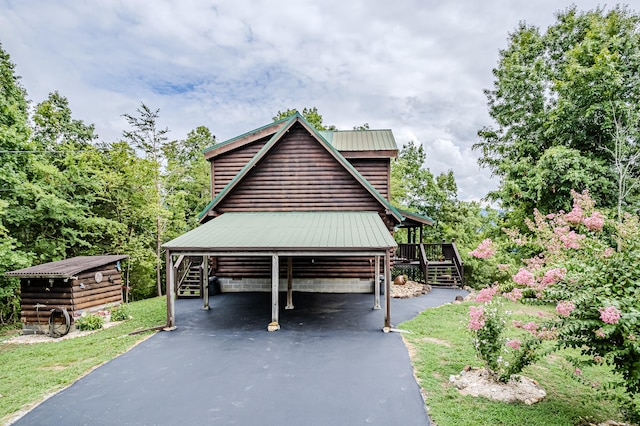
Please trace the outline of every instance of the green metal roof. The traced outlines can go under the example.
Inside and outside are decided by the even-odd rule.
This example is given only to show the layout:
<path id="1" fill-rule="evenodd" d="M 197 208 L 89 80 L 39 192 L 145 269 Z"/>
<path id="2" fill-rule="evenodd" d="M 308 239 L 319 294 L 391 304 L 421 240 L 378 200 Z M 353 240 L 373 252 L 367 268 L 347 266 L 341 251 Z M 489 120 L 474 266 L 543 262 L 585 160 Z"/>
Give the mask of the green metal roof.
<path id="1" fill-rule="evenodd" d="M 228 212 L 164 244 L 163 247 L 175 250 L 208 250 L 237 251 L 295 250 L 356 250 L 387 249 L 398 246 L 377 212 L 244 212 L 240 213 Z"/>
<path id="2" fill-rule="evenodd" d="M 339 151 L 385 151 L 398 149 L 395 139 L 391 130 L 358 130 L 336 131 L 319 131 L 318 133 L 324 137 L 329 143 Z"/>
<path id="3" fill-rule="evenodd" d="M 400 208 L 396 208 L 404 217 L 406 222 L 406 219 L 411 219 L 415 221 L 430 225 L 433 225 L 435 222 L 435 220 L 428 216 L 406 210 Z"/>

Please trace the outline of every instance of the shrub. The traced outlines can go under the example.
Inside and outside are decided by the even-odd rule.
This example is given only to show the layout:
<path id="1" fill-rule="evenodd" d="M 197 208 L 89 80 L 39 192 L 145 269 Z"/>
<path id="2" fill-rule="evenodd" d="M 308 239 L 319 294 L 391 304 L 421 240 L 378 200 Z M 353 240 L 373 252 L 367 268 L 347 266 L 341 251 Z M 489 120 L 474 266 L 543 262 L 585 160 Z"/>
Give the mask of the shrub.
<path id="1" fill-rule="evenodd" d="M 533 256 L 524 260 L 524 265 L 512 277 L 511 290 L 503 295 L 513 301 L 532 296 L 540 301 L 556 304 L 557 317 L 548 329 L 557 340 L 559 347 L 576 348 L 593 363 L 607 363 L 621 380 L 608 384 L 613 387 L 621 387 L 627 395 L 623 407 L 629 420 L 640 421 L 640 311 L 639 307 L 640 285 L 640 269 L 636 266 L 640 257 L 640 225 L 637 217 L 628 215 L 616 222 L 595 209 L 594 202 L 586 191 L 582 193 L 572 192 L 574 200 L 572 211 L 543 215 L 535 209 L 533 219 L 526 222 L 529 232 L 526 236 L 515 230 L 505 230 L 514 247 L 523 248 L 522 252 L 534 252 Z"/>
<path id="2" fill-rule="evenodd" d="M 111 309 L 111 321 L 121 321 L 128 320 L 130 317 L 130 311 L 128 305 L 122 304 L 118 306 Z"/>
<path id="3" fill-rule="evenodd" d="M 76 328 L 81 331 L 97 330 L 102 328 L 104 324 L 104 318 L 100 316 L 96 315 L 83 313 L 83 315 L 76 320 L 75 323 Z"/>

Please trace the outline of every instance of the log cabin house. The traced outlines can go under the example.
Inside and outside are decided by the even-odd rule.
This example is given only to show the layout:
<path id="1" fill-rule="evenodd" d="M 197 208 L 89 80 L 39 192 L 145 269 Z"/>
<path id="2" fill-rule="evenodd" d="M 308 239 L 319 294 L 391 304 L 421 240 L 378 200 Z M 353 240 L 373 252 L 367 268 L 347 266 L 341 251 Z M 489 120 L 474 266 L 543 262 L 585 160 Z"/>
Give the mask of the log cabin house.
<path id="1" fill-rule="evenodd" d="M 386 287 L 385 326 L 390 327 L 389 290 L 393 255 L 398 246 L 393 237 L 394 229 L 404 226 L 415 229 L 434 223 L 427 217 L 411 214 L 408 222 L 402 212 L 390 204 L 390 161 L 397 156 L 398 149 L 391 130 L 316 131 L 299 113 L 208 148 L 203 154 L 211 166 L 212 200 L 200 215 L 201 226 L 165 244 L 167 265 L 168 323 L 174 325 L 174 300 L 194 275 L 201 277 L 194 287 L 203 291 L 207 309 L 209 292 L 205 277 L 215 276 L 221 292 L 268 291 L 272 292 L 272 328 L 278 329 L 278 292 L 287 291 L 286 309 L 294 309 L 292 292 L 374 293 L 374 309 L 380 309 L 380 276 Z M 193 274 L 194 265 L 202 272 Z"/>
<path id="2" fill-rule="evenodd" d="M 24 334 L 51 334 L 50 320 L 57 327 L 60 322 L 65 321 L 68 326 L 63 334 L 74 329 L 74 318 L 84 311 L 91 312 L 122 303 L 122 280 L 120 262 L 129 257 L 125 255 L 106 255 L 102 256 L 81 256 L 4 273 L 8 277 L 20 277 L 21 320 Z"/>

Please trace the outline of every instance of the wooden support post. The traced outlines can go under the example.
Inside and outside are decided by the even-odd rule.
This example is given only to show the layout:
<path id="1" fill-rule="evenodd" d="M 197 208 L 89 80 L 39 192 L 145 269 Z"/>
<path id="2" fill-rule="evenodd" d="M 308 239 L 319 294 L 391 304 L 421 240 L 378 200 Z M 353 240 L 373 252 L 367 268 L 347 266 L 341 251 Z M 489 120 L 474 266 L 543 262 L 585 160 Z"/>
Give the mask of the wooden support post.
<path id="1" fill-rule="evenodd" d="M 381 310 L 380 299 L 380 256 L 375 256 L 375 264 L 374 285 L 374 303 L 373 310 Z"/>
<path id="2" fill-rule="evenodd" d="M 176 326 L 175 323 L 175 269 L 173 261 L 173 258 L 170 253 L 170 250 L 166 250 L 166 281 L 167 318 L 167 328 L 173 328 Z"/>
<path id="3" fill-rule="evenodd" d="M 210 310 L 209 301 L 209 294 L 208 277 L 209 273 L 208 262 L 208 256 L 204 255 L 206 256 L 201 257 L 203 262 L 201 266 L 201 278 L 203 293 L 203 298 L 204 304 L 203 309 Z"/>
<path id="4" fill-rule="evenodd" d="M 385 307 L 386 311 L 384 329 L 385 331 L 389 331 L 391 327 L 391 321 L 390 317 L 391 313 L 390 304 L 391 300 L 390 296 L 391 284 L 391 271 L 390 252 L 388 249 L 385 254 L 385 260 L 384 264 L 385 272 L 384 270 L 385 282 Z"/>
<path id="5" fill-rule="evenodd" d="M 268 326 L 268 331 L 275 331 L 280 328 L 279 323 L 279 259 L 277 254 L 273 254 L 272 257 L 272 319 Z"/>
<path id="6" fill-rule="evenodd" d="M 287 294 L 287 303 L 285 309 L 288 310 L 294 309 L 294 306 L 292 300 L 292 283 L 293 285 L 292 269 L 293 265 L 292 264 L 292 257 L 290 256 L 288 257 L 287 272 L 288 279 Z"/>

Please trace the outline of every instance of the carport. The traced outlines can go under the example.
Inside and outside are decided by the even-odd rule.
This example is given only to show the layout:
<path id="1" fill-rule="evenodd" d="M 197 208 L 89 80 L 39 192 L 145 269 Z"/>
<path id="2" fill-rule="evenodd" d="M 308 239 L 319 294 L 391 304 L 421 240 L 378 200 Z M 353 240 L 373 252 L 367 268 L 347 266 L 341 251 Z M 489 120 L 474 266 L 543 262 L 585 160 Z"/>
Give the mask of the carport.
<path id="1" fill-rule="evenodd" d="M 391 252 L 397 245 L 378 212 L 318 212 L 227 212 L 163 245 L 166 250 L 167 326 L 175 327 L 175 302 L 176 272 L 181 261 L 187 256 L 198 256 L 203 258 L 204 276 L 209 276 L 207 258 L 221 256 L 248 257 L 267 257 L 271 259 L 271 321 L 267 329 L 273 331 L 279 328 L 279 303 L 280 277 L 279 271 L 280 259 L 301 256 L 326 257 L 339 257 L 343 256 L 375 258 L 374 291 L 374 309 L 380 309 L 380 280 L 376 278 L 383 274 L 385 290 L 385 305 L 384 328 L 391 327 L 390 312 Z M 287 309 L 293 309 L 292 267 L 289 261 L 287 277 Z M 208 288 L 205 284 L 203 291 L 205 309 L 209 309 Z M 384 271 L 380 275 L 381 265 Z"/>

